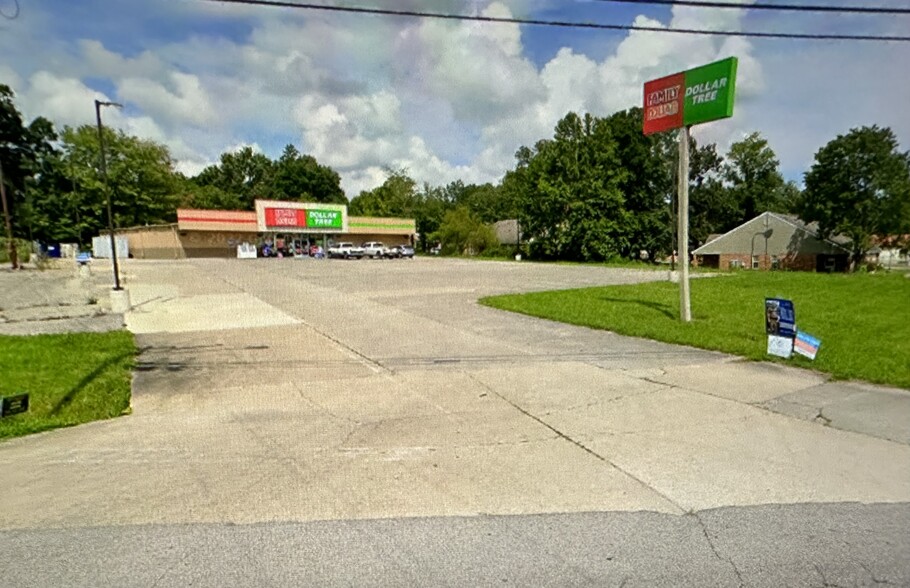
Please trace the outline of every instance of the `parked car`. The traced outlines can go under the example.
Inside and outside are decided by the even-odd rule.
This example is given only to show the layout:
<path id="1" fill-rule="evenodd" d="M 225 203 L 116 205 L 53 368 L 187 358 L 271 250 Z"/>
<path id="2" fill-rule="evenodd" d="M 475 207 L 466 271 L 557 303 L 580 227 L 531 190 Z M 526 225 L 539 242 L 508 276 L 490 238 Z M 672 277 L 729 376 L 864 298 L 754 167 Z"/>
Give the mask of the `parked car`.
<path id="1" fill-rule="evenodd" d="M 387 248 L 386 257 L 390 258 L 414 258 L 414 250 L 411 246 L 407 245 L 397 245 Z"/>
<path id="2" fill-rule="evenodd" d="M 328 256 L 331 258 L 340 258 L 349 259 L 354 258 L 361 259 L 364 255 L 364 249 L 360 247 L 356 247 L 353 243 L 347 242 L 340 242 L 328 248 Z"/>
<path id="3" fill-rule="evenodd" d="M 367 256 L 371 258 L 381 258 L 387 256 L 387 249 L 382 242 L 365 242 L 362 247 L 364 252 L 364 256 Z"/>

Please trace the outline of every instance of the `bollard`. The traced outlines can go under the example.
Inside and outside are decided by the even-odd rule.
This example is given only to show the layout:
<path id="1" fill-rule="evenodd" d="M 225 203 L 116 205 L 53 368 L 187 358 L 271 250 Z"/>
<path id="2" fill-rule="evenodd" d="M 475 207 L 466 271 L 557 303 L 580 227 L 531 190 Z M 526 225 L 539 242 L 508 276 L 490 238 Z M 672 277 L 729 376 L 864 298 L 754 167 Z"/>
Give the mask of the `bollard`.
<path id="1" fill-rule="evenodd" d="M 129 293 L 126 288 L 122 288 L 119 290 L 111 289 L 110 293 L 111 311 L 116 314 L 124 314 L 130 310 L 130 302 Z"/>

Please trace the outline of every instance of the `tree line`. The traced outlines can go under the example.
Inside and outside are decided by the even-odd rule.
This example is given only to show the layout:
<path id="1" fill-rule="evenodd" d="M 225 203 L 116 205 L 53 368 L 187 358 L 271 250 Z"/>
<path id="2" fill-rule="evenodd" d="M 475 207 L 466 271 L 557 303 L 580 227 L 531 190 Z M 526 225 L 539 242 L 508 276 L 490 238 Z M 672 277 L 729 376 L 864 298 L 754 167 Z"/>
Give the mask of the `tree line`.
<path id="1" fill-rule="evenodd" d="M 642 110 L 633 108 L 605 117 L 570 112 L 556 124 L 553 136 L 517 149 L 515 166 L 497 184 L 466 184 L 459 180 L 443 186 L 419 185 L 405 169 L 389 168 L 384 183 L 349 200 L 350 214 L 415 218 L 423 250 L 440 243 L 446 253 L 504 253 L 490 225 L 499 220 L 518 219 L 524 252 L 533 258 L 590 261 L 662 257 L 674 251 L 674 208 L 678 153 L 674 134 L 642 135 Z M 98 130 L 93 126 L 65 127 L 59 132 L 42 116 L 26 124 L 8 87 L 0 84 L 0 153 L 16 236 L 47 242 L 75 241 L 83 245 L 107 226 L 105 189 L 110 190 L 115 224 L 121 227 L 175 222 L 177 207 L 252 211 L 256 198 L 317 202 L 347 203 L 337 172 L 289 144 L 276 161 L 248 147 L 222 154 L 219 161 L 190 178 L 178 172 L 166 146 L 106 128 L 104 141 L 108 164 L 107 189 L 100 175 Z M 877 235 L 910 234 L 910 153 L 901 152 L 893 131 L 873 126 L 850 130 L 822 147 L 805 176 L 804 189 L 783 179 L 775 152 L 758 132 L 735 142 L 723 156 L 714 144 L 690 143 L 690 248 L 703 244 L 711 234 L 723 233 L 765 211 L 788 213 L 818 224 L 820 237 L 842 234 L 852 238 L 854 259 L 860 259 Z"/>

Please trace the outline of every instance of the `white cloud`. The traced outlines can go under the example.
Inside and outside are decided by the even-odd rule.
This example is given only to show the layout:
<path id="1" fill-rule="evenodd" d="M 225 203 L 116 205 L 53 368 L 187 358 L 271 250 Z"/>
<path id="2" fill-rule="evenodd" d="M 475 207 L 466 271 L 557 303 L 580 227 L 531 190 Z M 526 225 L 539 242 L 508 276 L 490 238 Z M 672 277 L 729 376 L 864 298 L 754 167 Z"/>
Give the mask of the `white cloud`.
<path id="1" fill-rule="evenodd" d="M 274 158 L 287 139 L 339 171 L 349 196 L 383 182 L 386 166 L 407 167 L 418 182 L 496 181 L 513 165 L 516 148 L 551 136 L 555 123 L 570 110 L 603 116 L 641 103 L 642 84 L 647 80 L 735 54 L 740 60 L 736 113 L 732 119 L 698 127 L 696 137 L 702 141 L 717 141 L 722 148 L 754 129 L 764 132 L 786 165 L 805 166 L 820 144 L 854 124 L 891 124 L 905 141 L 910 134 L 910 117 L 897 104 L 910 93 L 906 76 L 885 74 L 868 63 L 899 63 L 910 58 L 910 48 L 891 45 L 797 45 L 798 51 L 742 39 L 636 31 L 625 35 L 606 56 L 595 59 L 571 45 L 554 52 L 546 64 L 535 65 L 520 26 L 372 17 L 286 10 L 253 10 L 207 5 L 204 9 L 178 3 L 170 8 L 148 8 L 158 17 L 230 20 L 233 33 L 218 35 L 218 27 L 199 29 L 159 42 L 153 35 L 142 39 L 139 50 L 118 52 L 104 35 L 51 41 L 47 55 L 37 52 L 54 21 L 37 16 L 42 28 L 0 39 L 0 50 L 11 56 L 8 65 L 0 65 L 0 80 L 11 80 L 22 98 L 18 103 L 31 116 L 42 114 L 63 125 L 93 122 L 92 99 L 103 96 L 89 85 L 97 83 L 127 105 L 125 112 L 105 111 L 106 122 L 169 146 L 182 171 L 192 174 L 239 144 L 258 143 Z M 638 15 L 637 25 L 739 30 L 744 27 L 744 11 L 674 7 L 669 23 Z M 531 11 L 545 3 L 476 0 L 464 10 L 507 18 L 516 10 Z M 425 7 L 426 3 L 409 0 L 406 6 Z"/>
<path id="2" fill-rule="evenodd" d="M 123 78 L 117 85 L 118 96 L 130 102 L 166 124 L 190 124 L 199 126 L 208 124 L 214 121 L 216 117 L 215 111 L 208 93 L 203 89 L 197 76 L 178 72 L 171 72 L 166 76 L 173 91 L 153 79 L 132 76 Z"/>
<path id="3" fill-rule="evenodd" d="M 126 58 L 105 48 L 103 44 L 97 40 L 85 39 L 78 42 L 82 59 L 82 66 L 81 71 L 87 75 L 109 77 L 115 79 L 133 76 L 144 77 L 161 77 L 168 69 L 167 65 L 150 51 L 145 51 L 135 58 Z"/>
<path id="4" fill-rule="evenodd" d="M 94 103 L 95 99 L 109 101 L 107 96 L 88 87 L 81 81 L 75 78 L 59 76 L 48 71 L 38 71 L 29 78 L 28 87 L 23 93 L 24 99 L 20 101 L 23 112 L 30 118 L 42 115 L 55 122 L 58 126 L 67 125 L 75 126 L 94 123 L 95 119 Z"/>
<path id="5" fill-rule="evenodd" d="M 4 84 L 8 86 L 17 94 L 23 86 L 23 81 L 17 72 L 7 65 L 0 64 L 0 84 Z"/>

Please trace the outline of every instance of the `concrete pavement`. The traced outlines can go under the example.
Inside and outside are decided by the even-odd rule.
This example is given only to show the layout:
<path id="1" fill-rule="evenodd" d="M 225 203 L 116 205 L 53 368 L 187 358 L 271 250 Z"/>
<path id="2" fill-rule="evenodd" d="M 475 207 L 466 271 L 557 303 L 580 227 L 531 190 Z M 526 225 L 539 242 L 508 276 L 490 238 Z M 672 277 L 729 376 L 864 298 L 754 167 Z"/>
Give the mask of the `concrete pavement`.
<path id="1" fill-rule="evenodd" d="M 906 555 L 910 550 L 910 510 L 897 505 L 815 504 L 727 508 L 681 516 L 647 512 L 420 518 L 239 525 L 218 524 L 126 526 L 14 531 L 0 534 L 0 585 L 20 588 L 117 586 L 123 588 L 182 586 L 222 588 L 256 586 L 313 586 L 454 587 L 473 586 L 609 587 L 748 586 L 753 587 L 910 586 Z"/>
<path id="2" fill-rule="evenodd" d="M 0 529 L 88 529 L 106 525 L 246 524 L 332 520 L 605 512 L 681 514 L 730 507 L 750 509 L 776 504 L 811 505 L 846 503 L 891 504 L 902 517 L 910 500 L 910 448 L 900 426 L 902 415 L 910 416 L 910 393 L 850 383 L 833 383 L 807 372 L 510 314 L 476 305 L 477 297 L 494 293 L 663 279 L 663 274 L 574 266 L 417 259 L 396 261 L 205 260 L 124 264 L 135 308 L 127 317 L 141 347 L 131 416 L 0 443 Z M 809 413 L 816 404 L 824 408 L 824 420 Z"/>

